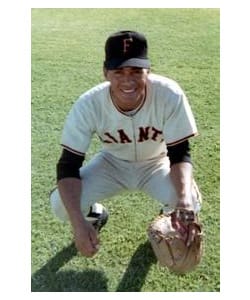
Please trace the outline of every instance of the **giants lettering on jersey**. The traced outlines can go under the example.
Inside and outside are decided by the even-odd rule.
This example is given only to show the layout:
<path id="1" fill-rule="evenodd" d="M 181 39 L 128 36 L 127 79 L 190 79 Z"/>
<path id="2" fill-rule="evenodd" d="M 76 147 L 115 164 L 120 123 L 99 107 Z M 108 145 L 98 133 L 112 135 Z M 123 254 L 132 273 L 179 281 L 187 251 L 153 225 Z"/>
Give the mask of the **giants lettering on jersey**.
<path id="1" fill-rule="evenodd" d="M 162 136 L 162 131 L 157 129 L 153 127 L 148 126 L 146 127 L 139 127 L 138 130 L 138 137 L 136 142 L 140 143 L 146 141 L 150 139 L 157 142 L 161 142 L 160 143 L 164 140 Z M 116 135 L 106 132 L 104 134 L 105 138 L 100 137 L 103 143 L 120 143 L 124 144 L 127 143 L 131 143 L 133 142 L 133 138 L 128 135 L 125 131 L 124 129 L 118 129 Z"/>

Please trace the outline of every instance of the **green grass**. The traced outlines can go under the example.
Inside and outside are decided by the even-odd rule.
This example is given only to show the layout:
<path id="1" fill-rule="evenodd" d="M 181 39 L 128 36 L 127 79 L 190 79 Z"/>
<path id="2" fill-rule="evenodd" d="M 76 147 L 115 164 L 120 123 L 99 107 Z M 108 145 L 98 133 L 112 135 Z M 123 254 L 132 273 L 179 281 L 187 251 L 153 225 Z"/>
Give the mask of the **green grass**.
<path id="1" fill-rule="evenodd" d="M 220 290 L 220 248 L 219 160 L 219 118 L 220 114 L 219 99 L 219 65 L 220 61 L 219 46 L 219 9 L 126 9 L 126 14 L 124 9 L 32 9 L 32 16 L 32 291 L 135 291 L 184 292 L 212 292 Z M 200 136 L 191 141 L 195 176 L 203 195 L 203 205 L 201 216 L 205 233 L 205 252 L 201 263 L 195 272 L 182 276 L 177 276 L 158 266 L 147 240 L 146 229 L 149 223 L 158 212 L 159 205 L 147 196 L 139 192 L 120 195 L 104 201 L 111 214 L 109 222 L 101 234 L 102 246 L 97 256 L 91 260 L 77 254 L 73 245 L 70 226 L 59 222 L 51 214 L 48 197 L 49 191 L 55 184 L 55 166 L 61 151 L 59 144 L 64 119 L 72 104 L 81 93 L 103 80 L 102 67 L 104 55 L 103 47 L 108 34 L 121 29 L 132 29 L 144 32 L 148 39 L 153 71 L 170 77 L 178 81 L 188 96 L 198 125 Z M 88 160 L 101 147 L 95 138 L 87 155 Z"/>

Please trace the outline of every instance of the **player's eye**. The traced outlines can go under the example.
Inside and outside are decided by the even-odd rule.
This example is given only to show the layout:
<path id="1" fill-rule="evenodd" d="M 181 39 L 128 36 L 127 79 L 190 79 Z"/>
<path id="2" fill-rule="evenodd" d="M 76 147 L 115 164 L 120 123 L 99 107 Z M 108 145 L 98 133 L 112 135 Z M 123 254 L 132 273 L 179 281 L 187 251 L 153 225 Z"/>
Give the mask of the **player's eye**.
<path id="1" fill-rule="evenodd" d="M 143 73 L 143 69 L 139 68 L 135 68 L 133 69 L 134 73 L 138 74 L 142 74 Z"/>

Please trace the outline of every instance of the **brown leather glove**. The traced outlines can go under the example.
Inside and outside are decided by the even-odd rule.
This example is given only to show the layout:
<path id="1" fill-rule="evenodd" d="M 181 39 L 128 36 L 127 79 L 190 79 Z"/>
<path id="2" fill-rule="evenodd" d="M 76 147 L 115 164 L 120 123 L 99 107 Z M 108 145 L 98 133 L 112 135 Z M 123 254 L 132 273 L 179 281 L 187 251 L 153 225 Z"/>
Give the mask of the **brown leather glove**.
<path id="1" fill-rule="evenodd" d="M 162 214 L 154 219 L 148 229 L 148 236 L 155 254 L 161 266 L 165 266 L 171 271 L 181 274 L 191 271 L 199 264 L 202 256 L 202 228 L 197 216 L 193 211 L 182 208 L 177 209 L 170 213 Z"/>

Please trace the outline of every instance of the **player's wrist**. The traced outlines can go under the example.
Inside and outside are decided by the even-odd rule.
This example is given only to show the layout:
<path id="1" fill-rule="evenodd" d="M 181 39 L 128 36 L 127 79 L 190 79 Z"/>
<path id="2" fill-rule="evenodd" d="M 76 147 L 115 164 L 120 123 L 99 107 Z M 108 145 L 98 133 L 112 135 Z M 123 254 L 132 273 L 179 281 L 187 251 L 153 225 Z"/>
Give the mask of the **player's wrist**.
<path id="1" fill-rule="evenodd" d="M 182 208 L 186 209 L 191 210 L 193 209 L 193 205 L 192 202 L 191 197 L 183 197 L 181 198 L 180 198 L 176 205 L 176 208 Z"/>

